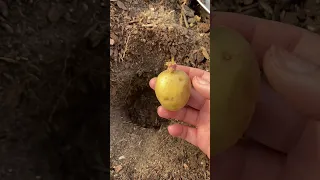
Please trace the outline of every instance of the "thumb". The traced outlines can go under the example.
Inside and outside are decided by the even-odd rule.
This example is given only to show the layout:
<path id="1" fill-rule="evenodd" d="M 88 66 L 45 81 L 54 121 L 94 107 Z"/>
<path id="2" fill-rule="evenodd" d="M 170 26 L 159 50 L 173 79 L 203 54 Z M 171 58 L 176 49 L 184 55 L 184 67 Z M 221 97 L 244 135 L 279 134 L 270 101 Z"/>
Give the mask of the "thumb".
<path id="1" fill-rule="evenodd" d="M 200 95 L 202 95 L 204 98 L 209 99 L 210 99 L 210 82 L 200 77 L 196 76 L 192 79 L 192 83 L 196 91 L 198 91 Z"/>
<path id="2" fill-rule="evenodd" d="M 302 59 L 284 50 L 277 47 L 271 47 L 266 53 L 264 57 L 263 64 L 263 69 L 268 80 L 273 89 L 283 95 L 292 105 L 306 115 L 311 116 L 314 118 L 320 118 L 320 109 L 319 111 L 320 103 L 320 75 L 319 66 L 310 61 L 306 59 Z"/>

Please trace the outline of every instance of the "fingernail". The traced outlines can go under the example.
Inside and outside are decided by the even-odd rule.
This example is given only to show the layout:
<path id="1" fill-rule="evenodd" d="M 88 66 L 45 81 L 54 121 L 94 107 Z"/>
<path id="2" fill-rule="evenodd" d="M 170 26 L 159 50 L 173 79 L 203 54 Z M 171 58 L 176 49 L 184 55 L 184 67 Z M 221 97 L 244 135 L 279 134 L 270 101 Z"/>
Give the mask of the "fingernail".
<path id="1" fill-rule="evenodd" d="M 195 80 L 200 84 L 204 85 L 208 85 L 210 83 L 208 81 L 201 78 L 197 76 L 195 76 Z"/>
<path id="2" fill-rule="evenodd" d="M 317 65 L 313 63 L 295 56 L 292 54 L 282 49 L 277 48 L 273 46 L 266 52 L 265 61 L 272 61 L 275 66 L 288 73 L 291 73 L 296 75 L 301 74 L 310 74 L 315 71 L 317 71 L 318 67 Z"/>

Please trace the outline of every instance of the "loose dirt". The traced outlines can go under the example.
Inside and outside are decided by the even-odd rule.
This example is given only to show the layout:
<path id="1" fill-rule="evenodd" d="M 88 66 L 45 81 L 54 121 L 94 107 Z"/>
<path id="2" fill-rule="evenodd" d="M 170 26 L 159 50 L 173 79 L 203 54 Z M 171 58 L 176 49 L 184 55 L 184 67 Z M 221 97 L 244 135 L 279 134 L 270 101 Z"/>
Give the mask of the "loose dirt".
<path id="1" fill-rule="evenodd" d="M 174 56 L 179 63 L 205 69 L 209 69 L 209 59 L 206 55 L 209 51 L 209 23 L 203 12 L 193 6 L 194 10 L 184 6 L 187 23 L 180 20 L 181 2 L 175 1 L 142 1 L 135 0 L 111 1 L 111 23 L 107 22 L 108 13 L 107 0 L 72 0 L 60 1 L 38 0 L 0 0 L 0 145 L 0 179 L 7 180 L 33 179 L 60 180 L 98 180 L 106 179 L 110 176 L 115 179 L 208 179 L 210 175 L 207 157 L 196 148 L 187 143 L 169 136 L 165 127 L 171 122 L 158 118 L 155 110 L 158 105 L 153 92 L 148 86 L 148 81 L 164 68 L 164 62 Z M 108 90 L 111 94 L 111 148 L 106 142 L 108 123 Z M 111 64 L 111 81 L 107 79 L 108 63 Z M 107 29 L 111 26 L 110 43 Z M 111 46 L 110 54 L 106 47 L 108 42 Z M 106 152 L 111 149 L 111 156 Z M 111 157 L 111 164 L 107 163 Z M 107 88 L 110 82 L 111 89 Z M 109 55 L 111 60 L 107 61 Z"/>
<path id="2" fill-rule="evenodd" d="M 98 128 L 108 115 L 103 113 L 105 109 L 107 86 L 109 82 L 107 78 L 107 56 L 106 52 L 109 22 L 106 22 L 108 15 L 107 1 L 90 1 L 78 0 L 62 1 L 40 0 L 0 0 L 0 180 L 38 179 L 55 180 L 107 179 L 109 170 L 101 161 L 98 139 L 102 137 L 96 133 Z"/>
<path id="3" fill-rule="evenodd" d="M 111 90 L 111 169 L 111 174 L 114 179 L 209 179 L 210 174 L 208 158 L 197 148 L 185 142 L 170 136 L 166 128 L 172 121 L 162 119 L 157 115 L 156 110 L 159 104 L 152 89 L 148 85 L 149 80 L 157 75 L 165 68 L 164 64 L 173 56 L 179 64 L 209 70 L 210 59 L 207 55 L 210 51 L 209 15 L 193 4 L 182 5 L 183 1 L 120 1 L 116 1 L 111 4 Z M 186 21 L 180 18 L 182 8 L 184 9 Z"/>

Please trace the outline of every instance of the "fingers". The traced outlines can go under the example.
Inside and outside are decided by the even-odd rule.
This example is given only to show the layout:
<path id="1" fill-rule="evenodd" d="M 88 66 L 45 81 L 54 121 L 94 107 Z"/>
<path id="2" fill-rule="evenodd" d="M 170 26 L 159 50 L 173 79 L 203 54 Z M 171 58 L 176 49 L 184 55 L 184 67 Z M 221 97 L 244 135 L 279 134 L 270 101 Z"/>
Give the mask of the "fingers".
<path id="1" fill-rule="evenodd" d="M 200 77 L 210 82 L 210 73 L 206 71 L 196 68 L 192 68 L 187 66 L 178 65 L 177 68 L 179 70 L 181 70 L 185 72 L 189 75 L 190 79 L 192 79 L 196 76 Z"/>
<path id="2" fill-rule="evenodd" d="M 196 76 L 192 79 L 192 83 L 194 87 L 199 93 L 201 95 L 205 98 L 208 99 L 210 99 L 210 82 L 202 78 L 200 78 L 197 76 Z"/>
<path id="3" fill-rule="evenodd" d="M 179 124 L 175 124 L 168 127 L 169 134 L 175 137 L 178 137 L 194 145 L 195 146 L 197 146 L 197 129 L 195 128 L 190 127 Z"/>
<path id="4" fill-rule="evenodd" d="M 194 89 L 192 87 L 191 91 L 191 95 L 187 104 L 188 105 L 193 108 L 199 110 L 200 110 L 201 106 L 202 108 L 206 100 L 201 94 Z M 154 78 L 149 81 L 149 86 L 153 89 L 155 88 L 156 78 Z"/>
<path id="5" fill-rule="evenodd" d="M 275 91 L 279 92 L 291 104 L 303 114 L 311 117 L 320 118 L 320 113 L 319 109 L 320 105 L 320 72 L 319 65 L 296 56 L 282 49 L 275 47 L 271 47 L 266 53 L 264 58 L 263 69 L 269 82 Z"/>
<path id="6" fill-rule="evenodd" d="M 153 89 L 155 89 L 156 79 L 158 78 L 152 78 L 149 82 L 149 86 Z"/>
<path id="7" fill-rule="evenodd" d="M 176 119 L 184 122 L 191 125 L 196 126 L 198 125 L 199 115 L 199 111 L 195 110 L 191 108 L 188 108 L 186 107 L 174 112 L 170 111 L 169 111 L 165 109 L 161 106 L 159 106 L 157 111 L 159 116 L 163 118 L 170 119 Z"/>
<path id="8" fill-rule="evenodd" d="M 260 65 L 262 64 L 262 58 L 267 50 L 273 45 L 281 48 L 289 52 L 293 52 L 306 60 L 308 60 L 320 64 L 320 60 L 318 57 L 320 56 L 320 52 L 317 47 L 320 47 L 320 36 L 312 33 L 301 28 L 290 25 L 272 21 L 255 18 L 249 16 L 232 13 L 220 12 L 216 12 L 213 14 L 212 23 L 215 25 L 223 25 L 234 29 L 241 33 L 252 45 L 259 59 Z"/>
<path id="9" fill-rule="evenodd" d="M 305 125 L 305 119 L 291 107 L 287 101 L 280 95 L 273 90 L 264 80 L 261 84 L 261 88 L 260 96 L 256 105 L 256 109 L 249 127 L 246 133 L 246 135 L 254 140 L 271 148 L 285 153 L 289 152 L 299 139 Z"/>

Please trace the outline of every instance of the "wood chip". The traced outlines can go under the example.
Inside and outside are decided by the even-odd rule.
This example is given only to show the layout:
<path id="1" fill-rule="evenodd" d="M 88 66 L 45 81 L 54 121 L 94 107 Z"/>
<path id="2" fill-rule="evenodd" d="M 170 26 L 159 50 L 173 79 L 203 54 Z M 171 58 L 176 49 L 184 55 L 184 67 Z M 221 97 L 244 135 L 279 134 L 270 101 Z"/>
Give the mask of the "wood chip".
<path id="1" fill-rule="evenodd" d="M 119 1 L 116 2 L 118 7 L 124 10 L 127 10 L 127 8 L 124 4 L 123 2 Z"/>
<path id="2" fill-rule="evenodd" d="M 201 47 L 201 50 L 204 57 L 209 60 L 210 58 L 210 57 L 206 49 L 207 48 Z"/>

